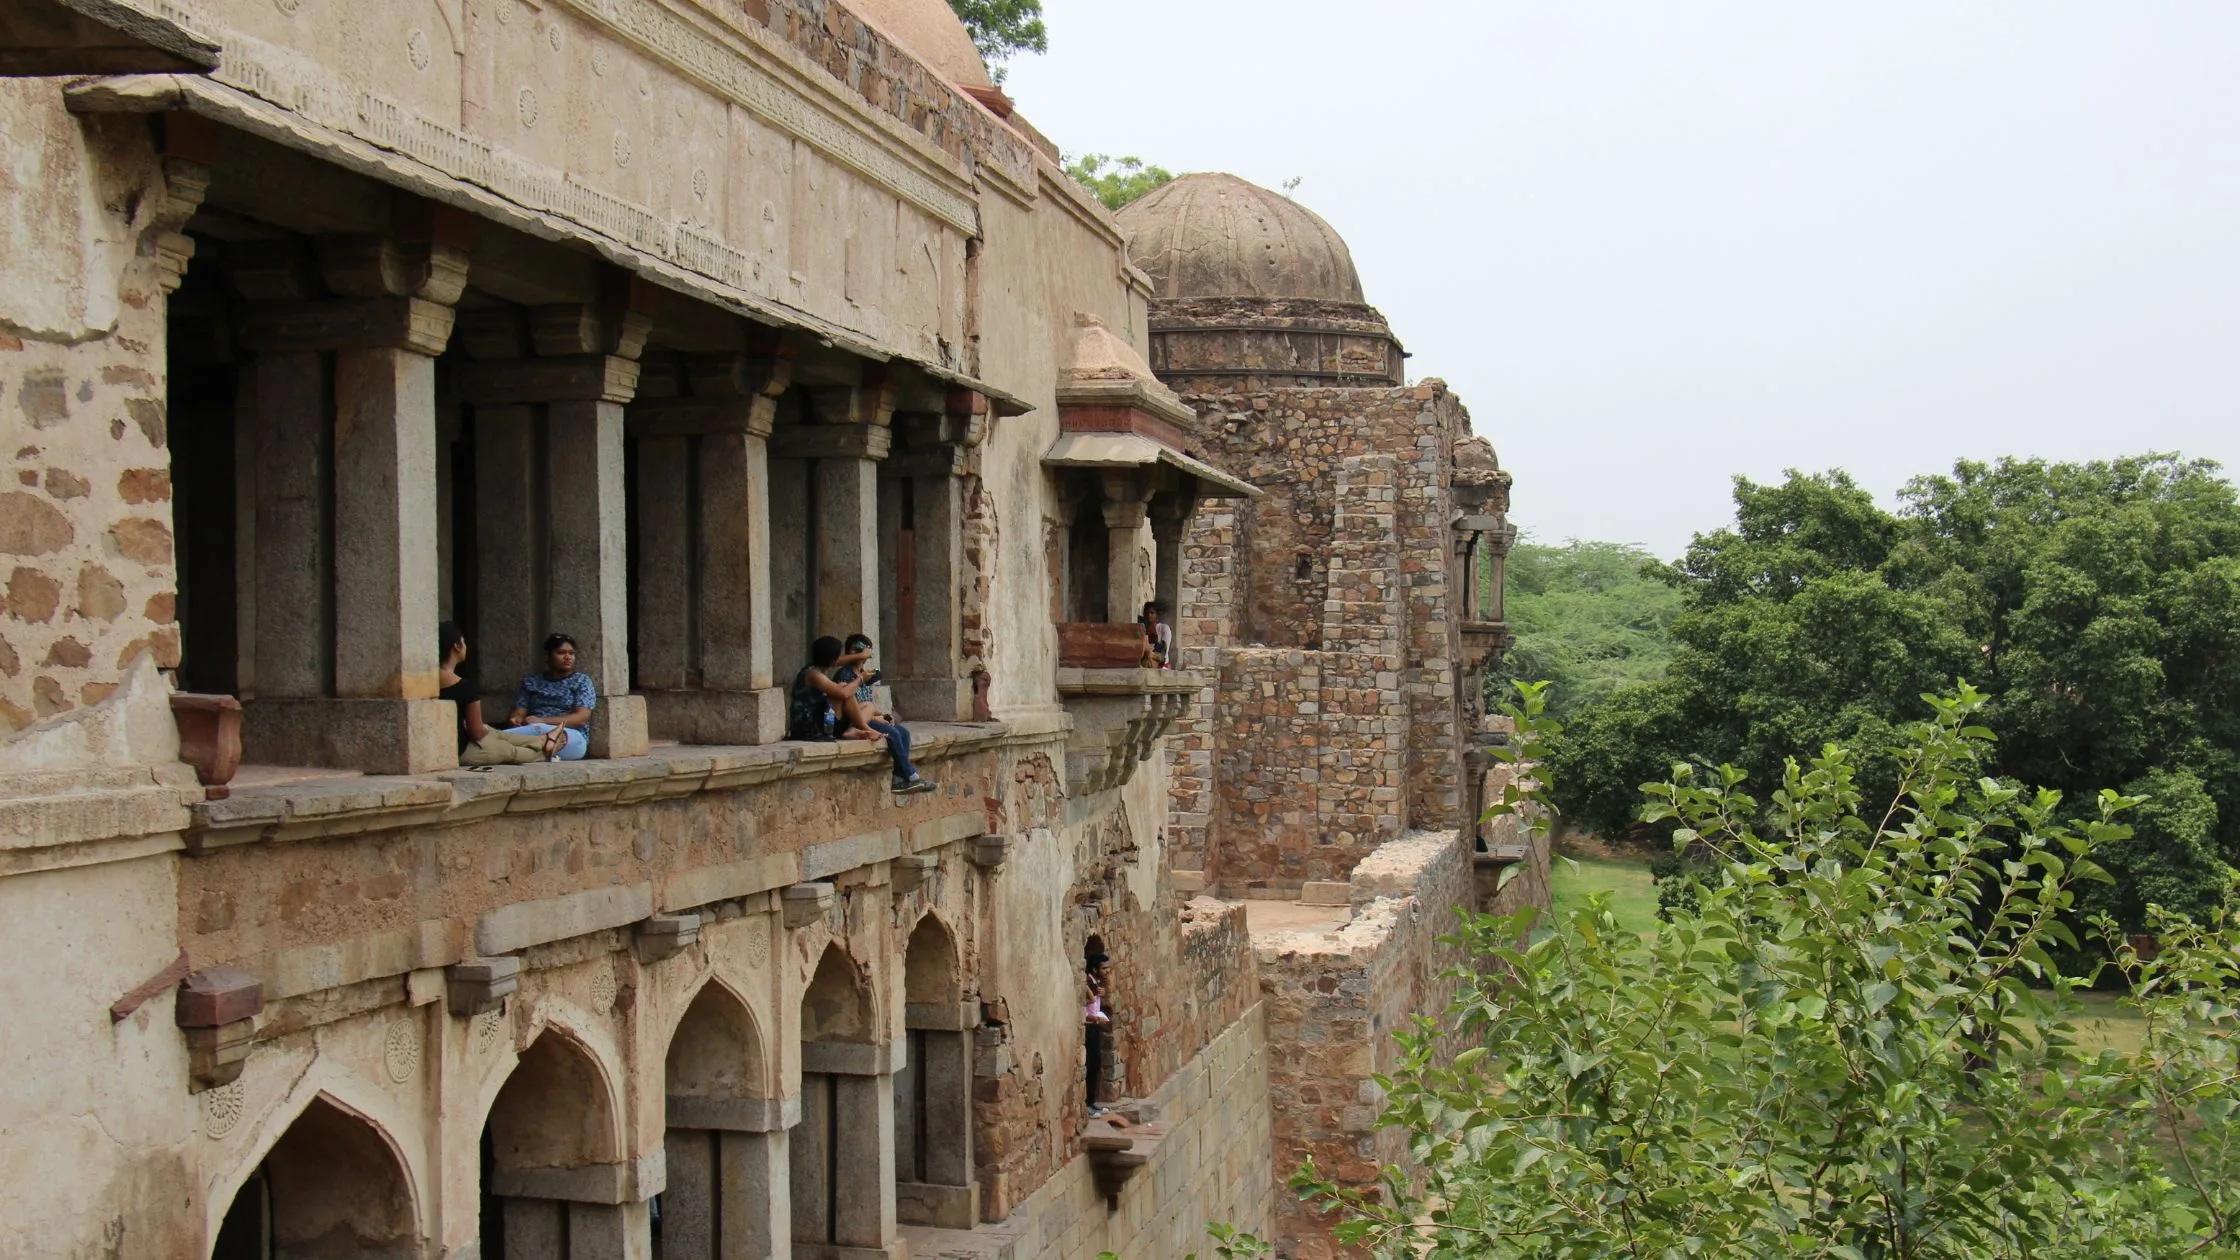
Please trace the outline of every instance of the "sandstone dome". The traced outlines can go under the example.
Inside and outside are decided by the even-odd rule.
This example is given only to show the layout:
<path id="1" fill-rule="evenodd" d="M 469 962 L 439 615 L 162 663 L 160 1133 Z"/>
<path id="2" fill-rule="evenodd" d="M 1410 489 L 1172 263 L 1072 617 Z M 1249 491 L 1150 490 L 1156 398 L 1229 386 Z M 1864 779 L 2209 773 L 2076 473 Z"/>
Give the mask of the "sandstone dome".
<path id="1" fill-rule="evenodd" d="M 949 82 L 962 87 L 988 88 L 993 86 L 985 64 L 967 31 L 946 0 L 849 0 L 849 8 Z"/>
<path id="2" fill-rule="evenodd" d="M 1211 297 L 1286 298 L 1363 303 L 1363 289 L 1344 240 L 1324 219 L 1287 197 L 1226 173 L 1197 173 L 1179 177 L 1121 210 L 1117 216 L 1133 262 L 1152 278 L 1155 297 L 1166 299 Z"/>

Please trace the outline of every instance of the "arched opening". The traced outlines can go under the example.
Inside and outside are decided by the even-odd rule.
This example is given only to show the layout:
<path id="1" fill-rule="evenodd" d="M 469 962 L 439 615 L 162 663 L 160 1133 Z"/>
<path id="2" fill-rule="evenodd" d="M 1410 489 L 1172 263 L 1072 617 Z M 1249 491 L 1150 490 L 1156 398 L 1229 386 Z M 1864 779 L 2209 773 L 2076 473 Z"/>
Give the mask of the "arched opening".
<path id="1" fill-rule="evenodd" d="M 789 1141 L 792 1238 L 798 1247 L 884 1248 L 896 1237 L 892 1046 L 880 1035 L 867 984 L 844 948 L 829 945 L 801 999 L 802 1085 L 800 1118 Z"/>
<path id="2" fill-rule="evenodd" d="M 906 1059 L 893 1076 L 898 1217 L 907 1222 L 969 1230 L 978 1218 L 977 1186 L 972 1175 L 969 1030 L 976 1021 L 961 999 L 958 951 L 951 934 L 935 915 L 926 914 L 909 937 L 905 958 Z"/>
<path id="3" fill-rule="evenodd" d="M 482 1255 L 488 1260 L 586 1260 L 629 1254 L 622 1248 L 631 1236 L 645 1237 L 650 1213 L 637 1199 L 635 1179 L 623 1153 L 610 1093 L 603 1073 L 587 1050 L 561 1033 L 547 1029 L 524 1052 L 491 1106 L 482 1138 Z"/>
<path id="4" fill-rule="evenodd" d="M 667 1185 L 656 1201 L 654 1251 L 657 1260 L 718 1260 L 733 1256 L 770 1256 L 790 1238 L 789 1209 L 781 1173 L 787 1163 L 783 1100 L 771 1097 L 760 1030 L 749 1007 L 726 987 L 711 981 L 698 992 L 672 1036 L 665 1060 Z"/>
<path id="5" fill-rule="evenodd" d="M 371 1124 L 320 1096 L 302 1112 L 235 1195 L 216 1238 L 211 1260 L 383 1260 L 419 1256 L 419 1235 L 408 1176 L 394 1149 Z"/>

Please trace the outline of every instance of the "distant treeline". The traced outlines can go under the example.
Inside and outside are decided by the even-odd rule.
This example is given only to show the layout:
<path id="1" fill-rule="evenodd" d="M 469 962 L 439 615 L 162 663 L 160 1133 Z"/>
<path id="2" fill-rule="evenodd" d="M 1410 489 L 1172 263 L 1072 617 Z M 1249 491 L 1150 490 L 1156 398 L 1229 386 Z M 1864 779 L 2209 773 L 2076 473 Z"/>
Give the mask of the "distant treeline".
<path id="1" fill-rule="evenodd" d="M 1736 480 L 1734 525 L 1697 538 L 1680 561 L 1666 566 L 1616 544 L 1520 545 L 1510 570 L 1509 619 L 1517 635 L 1507 674 L 1551 679 L 1568 728 L 1552 747 L 1558 803 L 1572 823 L 1612 838 L 1636 827 L 1643 783 L 1664 780 L 1675 761 L 1731 762 L 1750 771 L 1749 790 L 1763 802 L 1779 787 L 1786 755 L 1836 741 L 1858 750 L 1869 799 L 1895 792 L 1897 727 L 1930 715 L 1922 696 L 1964 679 L 1991 696 L 1980 720 L 1999 736 L 1985 774 L 2062 791 L 2064 812 L 2086 813 L 2102 787 L 2152 798 L 2126 817 L 2139 834 L 2102 854 L 2118 883 L 2089 893 L 2092 905 L 2136 925 L 2150 902 L 2200 917 L 2233 903 L 2240 848 L 2240 502 L 2213 462 L 2154 455 L 2074 465 L 2007 459 L 1913 480 L 1892 513 L 1843 473 L 1791 474 L 1779 485 Z"/>

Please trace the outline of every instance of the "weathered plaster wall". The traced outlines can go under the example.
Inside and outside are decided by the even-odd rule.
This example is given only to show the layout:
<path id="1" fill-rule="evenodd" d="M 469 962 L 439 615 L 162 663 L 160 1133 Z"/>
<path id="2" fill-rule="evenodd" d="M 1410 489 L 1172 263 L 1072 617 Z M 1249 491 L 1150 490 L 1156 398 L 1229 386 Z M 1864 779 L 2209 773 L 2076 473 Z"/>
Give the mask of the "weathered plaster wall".
<path id="1" fill-rule="evenodd" d="M 186 1051 L 173 1022 L 173 999 L 168 987 L 121 1021 L 112 1021 L 108 1006 L 165 968 L 177 954 L 172 880 L 175 857 L 165 854 L 134 860 L 0 878 L 0 920 L 14 963 L 0 971 L 0 1000 L 11 1015 L 0 1023 L 0 1063 L 6 1063 L 9 1083 L 0 1099 L 0 1254 L 94 1260 L 110 1257 L 200 1255 L 203 1244 L 197 1223 L 180 1205 L 193 1202 L 190 1137 L 195 1106 L 184 1090 Z"/>
<path id="2" fill-rule="evenodd" d="M 66 112 L 52 80 L 0 80 L 0 258 L 7 259 L 7 282 L 0 285 L 0 449 L 10 461 L 0 500 L 0 735 L 111 696 L 133 658 L 145 653 L 166 669 L 178 663 L 164 385 L 163 269 L 141 244 L 166 199 L 144 119 L 85 120 Z"/>
<path id="3" fill-rule="evenodd" d="M 985 244 L 977 261 L 978 362 L 985 379 L 1027 401 L 1035 410 L 998 421 L 981 460 L 986 491 L 992 497 L 998 580 L 991 594 L 988 666 L 992 677 L 991 701 L 998 713 L 1017 721 L 1025 712 L 1055 713 L 1056 634 L 1051 613 L 1052 574 L 1045 545 L 1047 524 L 1056 511 L 1049 474 L 1039 462 L 1057 437 L 1056 389 L 1059 371 L 1070 355 L 1076 312 L 1095 316 L 1133 344 L 1143 345 L 1147 309 L 1138 282 L 1131 279 L 1108 213 L 1046 160 L 1039 165 L 1038 198 L 1028 205 L 995 189 L 980 200 Z"/>
<path id="4" fill-rule="evenodd" d="M 1129 1182 L 1113 1211 L 1097 1190 L 1089 1157 L 1070 1159 L 999 1222 L 968 1234 L 948 1230 L 905 1229 L 914 1256 L 924 1260 L 1084 1260 L 1106 1250 L 1133 1260 L 1165 1260 L 1208 1251 L 1205 1224 L 1224 1221 L 1265 1236 L 1275 1202 L 1285 1194 L 1270 1176 L 1269 1071 L 1274 1058 L 1261 1006 L 1255 1002 L 1167 1078 L 1147 1100 L 1158 1143 L 1149 1163 Z"/>

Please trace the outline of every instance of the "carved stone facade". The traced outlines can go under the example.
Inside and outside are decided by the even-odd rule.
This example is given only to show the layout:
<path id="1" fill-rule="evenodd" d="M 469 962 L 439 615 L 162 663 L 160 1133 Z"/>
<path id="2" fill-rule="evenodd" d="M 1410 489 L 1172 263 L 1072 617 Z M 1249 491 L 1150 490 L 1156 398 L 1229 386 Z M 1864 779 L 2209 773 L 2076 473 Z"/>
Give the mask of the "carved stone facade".
<path id="1" fill-rule="evenodd" d="M 1197 306 L 1198 355 L 1227 355 L 1219 322 L 1259 317 L 1233 367 L 1282 367 L 1250 396 L 1159 384 L 1152 279 L 1129 263 L 1121 230 L 990 82 L 942 0 L 750 0 L 20 0 L 0 21 L 0 450 L 14 466 L 0 508 L 0 944 L 11 957 L 0 1037 L 0 1255 L 627 1259 L 1182 1256 L 1214 1220 L 1325 1247 L 1280 1201 L 1288 1142 L 1352 1141 L 1366 1098 L 1337 1118 L 1281 1047 L 1315 1020 L 1373 1057 L 1380 1032 L 1343 1011 L 1294 1013 L 1246 906 L 1205 892 L 1365 890 L 1356 935 L 1408 1005 L 1436 1002 L 1413 924 L 1442 914 L 1466 798 L 1450 558 L 1465 419 L 1443 389 L 1399 384 L 1397 344 L 1358 294 Z M 895 793 L 882 742 L 788 740 L 788 692 L 818 635 L 876 635 L 879 707 L 900 710 L 931 792 Z M 459 694 L 500 726 L 550 631 L 570 634 L 593 695 L 583 760 L 462 767 Z M 1185 803 L 1282 776 L 1352 836 L 1336 846 L 1284 811 Z M 1110 1050 L 1086 1079 L 1083 961 L 1113 956 Z M 1180 600 L 1185 670 L 1146 668 L 1135 608 Z M 1278 734 L 1286 759 L 1224 761 L 1221 715 Z M 1288 474 L 1254 462 L 1270 426 L 1297 430 Z M 1313 600 L 1286 585 L 1293 545 L 1312 551 Z M 449 686 L 443 624 L 471 649 Z M 1351 1058 L 1330 1087 L 1362 1092 Z"/>

